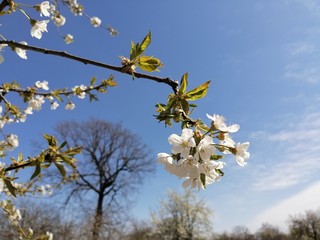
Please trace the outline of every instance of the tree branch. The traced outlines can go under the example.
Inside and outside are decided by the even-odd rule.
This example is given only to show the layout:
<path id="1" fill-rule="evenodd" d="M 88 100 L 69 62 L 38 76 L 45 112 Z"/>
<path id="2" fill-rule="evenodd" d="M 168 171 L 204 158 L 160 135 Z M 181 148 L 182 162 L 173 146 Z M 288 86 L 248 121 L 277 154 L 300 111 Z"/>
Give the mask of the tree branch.
<path id="1" fill-rule="evenodd" d="M 4 10 L 5 7 L 9 6 L 9 2 L 11 2 L 7 0 L 3 0 L 0 4 L 0 12 Z"/>
<path id="2" fill-rule="evenodd" d="M 161 83 L 163 83 L 169 85 L 176 94 L 178 91 L 178 82 L 174 80 L 170 79 L 170 77 L 164 78 L 159 77 L 141 73 L 133 72 L 127 70 L 126 71 L 124 67 L 120 67 L 111 65 L 81 57 L 73 55 L 70 54 L 64 51 L 59 51 L 42 48 L 29 45 L 26 45 L 13 41 L 1 40 L 0 44 L 7 44 L 12 48 L 21 48 L 21 49 L 33 51 L 65 58 L 84 63 L 85 64 L 91 65 L 112 70 L 130 75 L 132 75 L 137 78 L 142 78 L 147 79 Z"/>

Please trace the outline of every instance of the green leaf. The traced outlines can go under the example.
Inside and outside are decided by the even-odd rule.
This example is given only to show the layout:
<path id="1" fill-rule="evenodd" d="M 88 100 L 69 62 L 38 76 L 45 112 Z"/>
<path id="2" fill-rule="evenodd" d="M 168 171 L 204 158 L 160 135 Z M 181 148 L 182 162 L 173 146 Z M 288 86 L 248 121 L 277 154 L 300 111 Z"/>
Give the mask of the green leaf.
<path id="1" fill-rule="evenodd" d="M 189 104 L 187 100 L 183 99 L 181 99 L 181 105 L 184 112 L 188 115 L 189 113 Z"/>
<path id="2" fill-rule="evenodd" d="M 138 54 L 140 55 L 148 46 L 151 42 L 151 32 L 149 31 L 145 38 L 144 38 L 142 42 L 139 51 L 140 49 L 139 53 L 140 51 L 142 52 Z"/>
<path id="3" fill-rule="evenodd" d="M 131 41 L 131 45 L 130 56 L 130 60 L 133 60 L 137 55 L 136 51 L 136 47 L 134 43 Z"/>
<path id="4" fill-rule="evenodd" d="M 92 77 L 90 81 L 90 85 L 94 85 L 96 81 L 96 77 Z"/>
<path id="5" fill-rule="evenodd" d="M 142 70 L 149 72 L 158 71 L 159 71 L 158 68 L 162 66 L 164 66 L 163 65 L 160 60 L 151 56 L 142 56 L 139 58 L 138 65 Z"/>
<path id="6" fill-rule="evenodd" d="M 97 96 L 93 94 L 89 93 L 89 100 L 90 102 L 94 101 L 98 101 L 99 100 Z"/>
<path id="7" fill-rule="evenodd" d="M 210 160 L 218 160 L 223 158 L 225 156 L 221 155 L 212 155 L 211 157 L 210 155 Z"/>
<path id="8" fill-rule="evenodd" d="M 63 177 L 66 177 L 66 171 L 63 165 L 60 163 L 55 162 L 55 164 L 60 173 Z"/>
<path id="9" fill-rule="evenodd" d="M 67 142 L 65 141 L 60 145 L 59 149 L 60 149 L 64 148 L 67 144 Z"/>
<path id="10" fill-rule="evenodd" d="M 204 173 L 200 173 L 200 179 L 202 184 L 204 188 L 205 190 L 206 188 L 206 177 Z"/>
<path id="11" fill-rule="evenodd" d="M 193 100 L 197 100 L 204 97 L 207 93 L 208 89 L 209 86 L 211 81 L 208 81 L 203 84 L 186 93 L 184 98 L 187 100 L 191 101 Z"/>
<path id="12" fill-rule="evenodd" d="M 7 179 L 3 179 L 4 182 L 10 193 L 15 197 L 16 197 L 16 189 L 13 185 L 11 181 Z"/>
<path id="13" fill-rule="evenodd" d="M 218 169 L 214 170 L 222 176 L 224 176 L 224 172 L 220 169 Z"/>
<path id="14" fill-rule="evenodd" d="M 130 59 L 130 60 L 134 60 L 136 58 L 141 55 L 151 42 L 151 32 L 149 31 L 145 38 L 142 40 L 141 44 L 137 43 L 136 45 L 131 41 Z"/>
<path id="15" fill-rule="evenodd" d="M 40 163 L 37 163 L 35 167 L 35 170 L 33 174 L 30 179 L 31 180 L 40 174 L 41 170 L 41 168 Z"/>
<path id="16" fill-rule="evenodd" d="M 45 139 L 47 140 L 49 146 L 57 146 L 57 142 L 55 138 L 53 137 L 55 136 L 44 134 L 43 134 Z"/>
<path id="17" fill-rule="evenodd" d="M 106 85 L 112 87 L 117 86 L 117 82 L 112 79 L 107 79 L 106 81 Z"/>
<path id="18" fill-rule="evenodd" d="M 23 154 L 21 153 L 18 154 L 18 159 L 17 160 L 18 162 L 22 162 L 23 160 Z"/>
<path id="19" fill-rule="evenodd" d="M 180 83 L 180 85 L 179 92 L 181 96 L 184 92 L 185 93 L 188 83 L 188 73 L 185 73 L 182 77 Z"/>

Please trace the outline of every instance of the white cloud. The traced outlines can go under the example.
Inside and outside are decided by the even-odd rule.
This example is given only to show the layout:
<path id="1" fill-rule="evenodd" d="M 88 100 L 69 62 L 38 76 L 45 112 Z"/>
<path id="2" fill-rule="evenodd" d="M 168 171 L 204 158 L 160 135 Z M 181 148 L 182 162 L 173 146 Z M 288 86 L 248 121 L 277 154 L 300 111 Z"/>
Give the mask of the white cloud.
<path id="1" fill-rule="evenodd" d="M 304 182 L 310 181 L 320 170 L 320 166 L 319 162 L 320 156 L 320 112 L 310 112 L 294 119 L 293 118 L 287 119 L 292 123 L 277 133 L 271 134 L 260 132 L 254 136 L 264 136 L 264 144 L 271 144 L 275 149 L 273 154 L 270 154 L 270 159 L 261 164 L 263 167 L 256 172 L 257 179 L 254 184 L 254 188 L 259 191 L 283 189 Z"/>
<path id="2" fill-rule="evenodd" d="M 318 67 L 312 65 L 306 66 L 302 64 L 296 63 L 290 63 L 285 67 L 284 78 L 289 79 L 296 80 L 313 84 L 320 82 L 320 71 Z"/>
<path id="3" fill-rule="evenodd" d="M 315 52 L 315 48 L 313 44 L 302 42 L 300 42 L 298 43 L 289 44 L 288 46 L 288 49 L 291 55 L 296 56 L 294 55 L 310 54 L 314 52 Z"/>
<path id="4" fill-rule="evenodd" d="M 284 200 L 283 200 L 274 206 L 264 211 L 255 217 L 248 225 L 253 232 L 260 227 L 262 223 L 267 222 L 285 229 L 287 225 L 287 221 L 290 215 L 295 215 L 300 213 L 304 213 L 307 210 L 317 210 L 320 206 L 319 197 L 320 199 L 320 181 L 318 181 L 307 187 L 307 188 Z"/>

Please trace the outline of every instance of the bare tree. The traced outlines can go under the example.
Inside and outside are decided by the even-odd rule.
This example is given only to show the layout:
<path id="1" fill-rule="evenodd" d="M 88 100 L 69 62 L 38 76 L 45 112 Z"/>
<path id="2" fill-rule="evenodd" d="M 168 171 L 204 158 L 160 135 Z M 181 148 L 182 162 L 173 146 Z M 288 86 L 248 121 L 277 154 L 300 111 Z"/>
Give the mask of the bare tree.
<path id="1" fill-rule="evenodd" d="M 117 212 L 113 212 L 113 206 L 120 206 L 127 201 L 129 193 L 132 193 L 145 177 L 145 175 L 153 170 L 153 160 L 149 157 L 150 151 L 147 146 L 140 141 L 140 138 L 124 128 L 119 124 L 115 124 L 100 120 L 94 119 L 89 119 L 91 120 L 81 123 L 70 121 L 63 122 L 57 125 L 56 130 L 60 138 L 73 146 L 83 146 L 82 154 L 83 158 L 79 161 L 77 173 L 78 175 L 78 180 L 72 182 L 71 191 L 68 197 L 67 201 L 71 200 L 74 196 L 82 200 L 90 199 L 90 203 L 95 195 L 96 201 L 95 212 L 93 216 L 92 239 L 98 239 L 103 225 L 114 216 Z M 104 211 L 107 207 L 108 211 Z"/>
<path id="2" fill-rule="evenodd" d="M 123 237 L 123 240 L 135 240 L 139 239 L 140 240 L 159 240 L 157 239 L 156 239 L 153 233 L 153 229 L 151 225 L 148 222 L 144 221 L 134 220 L 132 224 L 131 230 L 127 233 L 125 237 Z"/>
<path id="3" fill-rule="evenodd" d="M 153 223 L 155 226 L 156 236 L 162 236 L 158 239 L 175 240 L 184 240 L 203 239 L 207 235 L 211 233 L 210 217 L 212 213 L 212 209 L 208 208 L 203 200 L 198 200 L 194 194 L 190 190 L 183 193 L 185 194 L 180 195 L 172 191 L 168 192 L 168 199 L 160 203 L 160 207 L 159 211 L 153 214 Z"/>
<path id="4" fill-rule="evenodd" d="M 231 233 L 231 239 L 234 240 L 254 240 L 254 235 L 250 233 L 250 230 L 245 226 L 243 226 L 239 225 L 234 227 Z"/>
<path id="5" fill-rule="evenodd" d="M 290 231 L 291 239 L 301 239 L 312 240 L 310 239 L 316 240 L 320 240 L 320 210 L 316 211 L 312 211 L 310 210 L 305 212 L 305 214 L 300 214 L 296 216 L 291 216 L 289 219 L 289 227 Z"/>
<path id="6" fill-rule="evenodd" d="M 78 228 L 77 224 L 74 222 L 68 221 L 60 210 L 60 208 L 53 203 L 41 202 L 35 203 L 34 199 L 32 199 L 19 201 L 17 204 L 22 216 L 20 223 L 24 229 L 32 229 L 33 233 L 33 239 L 40 239 L 39 236 L 47 232 L 47 231 L 53 233 L 55 240 L 74 240 L 79 239 Z M 2 211 L 1 210 L 0 217 L 0 239 L 12 240 L 19 239 L 19 235 L 16 228 L 13 228 L 11 224 L 7 220 Z"/>
<path id="7" fill-rule="evenodd" d="M 279 228 L 268 223 L 263 223 L 261 227 L 259 228 L 255 234 L 257 240 L 284 240 L 288 239 L 287 235 L 285 233 L 281 232 Z"/>

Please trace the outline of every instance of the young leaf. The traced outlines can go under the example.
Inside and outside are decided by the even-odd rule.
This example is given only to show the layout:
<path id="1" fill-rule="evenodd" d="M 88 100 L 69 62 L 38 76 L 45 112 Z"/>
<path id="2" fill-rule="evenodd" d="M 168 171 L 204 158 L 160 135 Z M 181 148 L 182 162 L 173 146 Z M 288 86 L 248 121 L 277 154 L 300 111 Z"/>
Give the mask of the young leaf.
<path id="1" fill-rule="evenodd" d="M 60 145 L 59 149 L 60 149 L 64 148 L 67 144 L 67 142 L 65 141 Z"/>
<path id="2" fill-rule="evenodd" d="M 145 38 L 143 40 L 140 47 L 139 52 L 141 51 L 141 53 L 139 53 L 139 55 L 146 49 L 151 42 L 151 32 L 149 31 Z"/>
<path id="3" fill-rule="evenodd" d="M 204 188 L 205 190 L 206 188 L 206 177 L 204 173 L 200 173 L 200 179 L 202 184 Z"/>
<path id="4" fill-rule="evenodd" d="M 57 142 L 55 138 L 53 137 L 55 136 L 44 134 L 43 134 L 45 139 L 47 140 L 49 146 L 54 146 L 52 147 L 57 146 Z"/>
<path id="5" fill-rule="evenodd" d="M 189 104 L 187 100 L 183 99 L 181 99 L 181 105 L 184 112 L 188 115 L 189 113 Z"/>
<path id="6" fill-rule="evenodd" d="M 207 93 L 209 85 L 211 81 L 208 81 L 203 84 L 186 93 L 184 98 L 187 100 L 191 101 L 193 100 L 197 100 L 204 97 Z"/>
<path id="7" fill-rule="evenodd" d="M 15 197 L 16 197 L 16 189 L 13 185 L 11 181 L 7 179 L 3 179 L 4 182 L 10 193 Z"/>
<path id="8" fill-rule="evenodd" d="M 142 56 L 139 58 L 138 65 L 142 70 L 149 72 L 158 71 L 158 67 L 164 66 L 163 65 L 160 60 L 151 56 Z"/>
<path id="9" fill-rule="evenodd" d="M 95 84 L 96 80 L 96 77 L 92 77 L 90 81 L 90 84 L 91 86 Z"/>
<path id="10" fill-rule="evenodd" d="M 218 160 L 223 158 L 224 156 L 223 155 L 219 155 L 215 154 L 214 156 L 213 154 L 210 158 L 210 160 Z"/>
<path id="11" fill-rule="evenodd" d="M 40 174 L 41 170 L 41 167 L 39 162 L 38 164 L 36 164 L 34 173 L 33 174 L 30 179 L 31 180 Z"/>
<path id="12" fill-rule="evenodd" d="M 181 79 L 179 91 L 179 92 L 181 96 L 184 92 L 185 93 L 188 83 L 188 73 L 185 73 L 182 77 Z"/>
<path id="13" fill-rule="evenodd" d="M 106 81 L 106 85 L 112 87 L 117 86 L 117 82 L 112 79 L 107 79 Z"/>
<path id="14" fill-rule="evenodd" d="M 137 56 L 136 52 L 136 48 L 135 44 L 131 41 L 131 45 L 130 56 L 130 60 L 132 60 Z"/>
<path id="15" fill-rule="evenodd" d="M 64 177 L 66 176 L 66 171 L 63 165 L 60 163 L 55 162 L 55 164 L 61 175 Z"/>
<path id="16" fill-rule="evenodd" d="M 136 58 L 141 55 L 151 42 L 151 33 L 149 30 L 149 32 L 146 36 L 142 41 L 140 45 L 138 42 L 135 46 L 133 42 L 131 42 L 130 59 L 130 60 L 134 60 Z"/>

